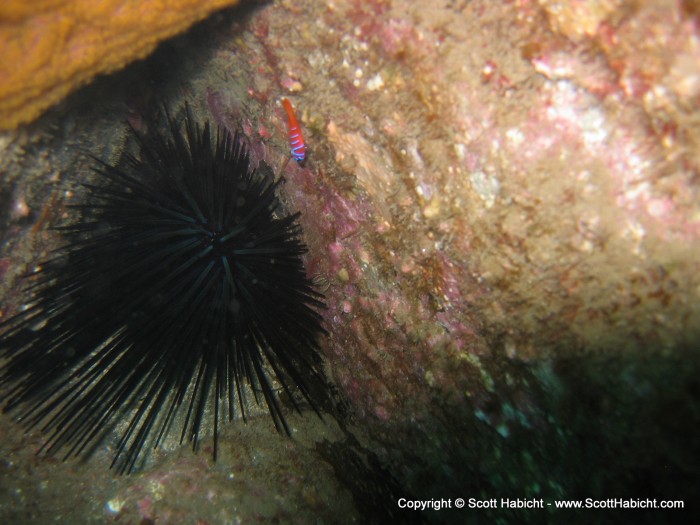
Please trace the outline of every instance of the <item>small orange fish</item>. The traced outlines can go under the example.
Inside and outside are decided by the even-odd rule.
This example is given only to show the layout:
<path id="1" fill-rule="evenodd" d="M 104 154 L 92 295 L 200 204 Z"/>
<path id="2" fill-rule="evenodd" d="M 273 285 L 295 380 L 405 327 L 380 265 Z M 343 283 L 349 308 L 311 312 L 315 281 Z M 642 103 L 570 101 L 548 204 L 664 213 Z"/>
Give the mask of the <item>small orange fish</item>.
<path id="1" fill-rule="evenodd" d="M 282 103 L 286 111 L 288 118 L 288 130 L 292 156 L 300 164 L 305 158 L 306 146 L 301 131 L 299 123 L 296 117 L 292 106 L 288 99 L 283 98 Z"/>

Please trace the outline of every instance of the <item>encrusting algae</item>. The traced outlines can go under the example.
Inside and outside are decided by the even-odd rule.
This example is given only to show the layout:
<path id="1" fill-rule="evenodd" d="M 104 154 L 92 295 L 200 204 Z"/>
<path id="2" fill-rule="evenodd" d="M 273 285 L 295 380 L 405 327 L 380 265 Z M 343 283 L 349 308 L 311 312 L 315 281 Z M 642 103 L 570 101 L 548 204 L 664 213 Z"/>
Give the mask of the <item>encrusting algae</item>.
<path id="1" fill-rule="evenodd" d="M 0 49 L 2 53 L 0 64 L 0 129 L 12 129 L 37 117 L 45 110 L 63 98 L 76 88 L 86 84 L 98 74 L 116 71 L 132 61 L 147 56 L 159 42 L 182 31 L 219 9 L 236 4 L 237 0 L 77 0 L 4 0 L 0 5 Z"/>

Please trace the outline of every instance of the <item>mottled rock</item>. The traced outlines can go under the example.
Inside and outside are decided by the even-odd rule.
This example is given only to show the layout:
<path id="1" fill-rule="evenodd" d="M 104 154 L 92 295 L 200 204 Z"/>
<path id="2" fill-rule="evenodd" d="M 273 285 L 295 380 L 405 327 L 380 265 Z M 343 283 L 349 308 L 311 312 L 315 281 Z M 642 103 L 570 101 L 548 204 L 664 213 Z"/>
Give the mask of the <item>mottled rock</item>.
<path id="1" fill-rule="evenodd" d="M 334 413 L 344 433 L 317 440 L 317 460 L 334 466 L 329 476 L 351 492 L 364 520 L 371 515 L 367 501 L 342 472 L 374 472 L 366 478 L 391 480 L 386 498 L 533 498 L 554 499 L 630 497 L 685 500 L 687 506 L 698 489 L 700 275 L 698 271 L 700 223 L 698 187 L 697 14 L 690 3 L 647 2 L 456 2 L 426 9 L 418 2 L 287 2 L 264 7 L 239 24 L 218 26 L 211 54 L 180 79 L 195 110 L 230 128 L 238 122 L 255 143 L 254 156 L 280 167 L 288 153 L 282 95 L 292 100 L 304 128 L 308 158 L 303 165 L 287 165 L 282 199 L 289 208 L 302 210 L 310 273 L 327 285 L 325 357 L 344 409 Z M 454 509 L 414 512 L 411 517 L 438 521 L 530 522 L 578 519 L 551 509 Z M 651 511 L 634 516 L 650 522 L 664 518 Z M 387 517 L 389 510 L 374 502 L 375 516 Z M 201 484 L 216 474 L 202 468 Z M 149 476 L 168 471 L 164 461 Z"/>

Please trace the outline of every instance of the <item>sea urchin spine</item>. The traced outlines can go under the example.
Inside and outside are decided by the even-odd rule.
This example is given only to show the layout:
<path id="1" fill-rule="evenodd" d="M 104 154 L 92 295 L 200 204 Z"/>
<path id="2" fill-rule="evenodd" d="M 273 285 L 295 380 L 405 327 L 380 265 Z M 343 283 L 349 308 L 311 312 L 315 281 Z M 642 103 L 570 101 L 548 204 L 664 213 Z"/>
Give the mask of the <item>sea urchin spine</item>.
<path id="1" fill-rule="evenodd" d="M 252 171 L 242 138 L 219 129 L 214 137 L 208 123 L 198 126 L 187 110 L 183 129 L 168 115 L 168 133 L 136 134 L 141 151 L 139 156 L 126 155 L 117 166 L 102 163 L 94 170 L 105 179 L 104 183 L 86 185 L 89 195 L 87 203 L 76 206 L 82 219 L 61 229 L 67 242 L 30 276 L 31 304 L 0 326 L 0 347 L 4 361 L 0 373 L 5 410 L 14 410 L 28 427 L 40 425 L 47 436 L 46 451 L 66 450 L 66 456 L 84 453 L 123 417 L 128 423 L 118 443 L 113 463 L 121 472 L 133 469 L 144 446 L 157 446 L 176 418 L 183 419 L 181 441 L 189 440 L 195 449 L 206 412 L 212 413 L 215 458 L 220 413 L 227 409 L 230 420 L 238 409 L 244 419 L 251 393 L 257 404 L 261 392 L 277 429 L 289 432 L 275 388 L 278 384 L 297 408 L 297 391 L 316 409 L 315 393 L 326 387 L 316 338 L 323 332 L 319 310 L 324 302 L 307 277 L 302 257 L 307 250 L 300 238 L 299 213 L 285 216 L 274 193 L 277 186 L 267 165 Z"/>

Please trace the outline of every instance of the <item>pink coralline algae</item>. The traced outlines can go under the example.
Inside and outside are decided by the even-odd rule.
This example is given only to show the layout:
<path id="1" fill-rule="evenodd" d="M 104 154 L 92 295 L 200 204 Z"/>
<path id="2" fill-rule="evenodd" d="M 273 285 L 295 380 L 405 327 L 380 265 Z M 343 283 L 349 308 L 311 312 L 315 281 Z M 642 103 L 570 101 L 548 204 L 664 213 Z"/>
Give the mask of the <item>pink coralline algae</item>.
<path id="1" fill-rule="evenodd" d="M 452 2 L 430 5 L 402 0 L 275 2 L 252 11 L 247 20 L 218 27 L 216 49 L 187 81 L 193 106 L 229 129 L 241 125 L 254 144 L 252 156 L 278 170 L 288 158 L 287 131 L 281 98 L 291 97 L 308 147 L 304 164 L 287 163 L 280 197 L 286 209 L 300 210 L 310 276 L 326 283 L 324 356 L 342 408 L 335 412 L 350 450 L 368 449 L 363 461 L 332 464 L 337 477 L 356 464 L 380 464 L 404 490 L 422 499 L 451 496 L 575 498 L 594 487 L 601 498 L 616 494 L 684 498 L 699 489 L 678 479 L 698 479 L 698 339 L 700 335 L 700 119 L 700 36 L 697 4 L 686 1 L 643 0 L 638 2 L 529 0 Z M 425 519 L 557 521 L 547 513 L 447 513 Z M 367 494 L 345 477 L 357 505 Z M 326 454 L 323 465 L 355 455 Z"/>
<path id="2" fill-rule="evenodd" d="M 609 370 L 636 366 L 625 361 L 641 355 L 672 356 L 697 335 L 698 309 L 697 242 L 700 231 L 696 178 L 698 163 L 692 149 L 698 129 L 692 120 L 697 39 L 693 18 L 681 3 L 665 11 L 652 1 L 630 8 L 615 2 L 538 2 L 497 4 L 482 2 L 426 10 L 402 2 L 329 3 L 300 29 L 309 37 L 296 43 L 309 59 L 288 61 L 303 86 L 294 93 L 300 107 L 305 107 L 311 154 L 301 193 L 293 193 L 292 201 L 304 209 L 319 271 L 329 276 L 329 368 L 356 414 L 386 446 L 386 432 L 405 427 L 425 438 L 414 450 L 441 457 L 430 428 L 438 419 L 447 435 L 471 416 L 504 439 L 519 440 L 527 429 L 557 433 L 547 403 L 570 369 L 559 361 L 584 360 L 592 351 L 616 362 Z M 272 16 L 268 46 L 288 24 Z"/>

